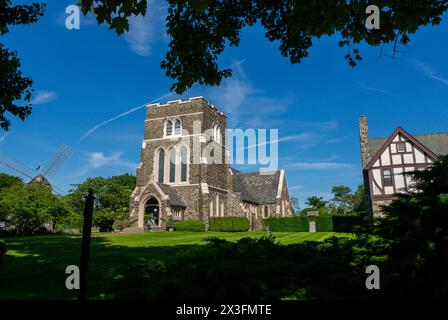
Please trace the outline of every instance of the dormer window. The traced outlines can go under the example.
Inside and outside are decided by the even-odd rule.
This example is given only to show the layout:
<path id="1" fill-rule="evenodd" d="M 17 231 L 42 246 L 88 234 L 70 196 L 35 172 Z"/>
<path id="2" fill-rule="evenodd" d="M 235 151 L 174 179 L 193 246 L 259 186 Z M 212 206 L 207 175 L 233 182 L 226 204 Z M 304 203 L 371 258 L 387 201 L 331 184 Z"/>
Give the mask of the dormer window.
<path id="1" fill-rule="evenodd" d="M 397 151 L 401 153 L 401 152 L 405 152 L 406 151 L 406 147 L 405 143 L 401 142 L 399 143 L 397 143 Z"/>

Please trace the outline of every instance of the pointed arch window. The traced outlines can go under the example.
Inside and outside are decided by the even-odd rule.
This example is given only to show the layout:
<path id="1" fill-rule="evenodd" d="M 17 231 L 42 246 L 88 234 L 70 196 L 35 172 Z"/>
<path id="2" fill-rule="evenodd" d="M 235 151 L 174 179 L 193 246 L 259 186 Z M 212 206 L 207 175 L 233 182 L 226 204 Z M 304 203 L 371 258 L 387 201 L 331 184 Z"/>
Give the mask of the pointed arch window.
<path id="1" fill-rule="evenodd" d="M 169 182 L 171 183 L 175 182 L 176 178 L 176 150 L 177 149 L 173 148 L 170 150 L 170 154 L 169 171 Z"/>
<path id="2" fill-rule="evenodd" d="M 186 147 L 184 146 L 180 148 L 181 164 L 181 182 L 186 182 L 187 180 L 187 173 L 188 155 L 188 151 Z"/>
<path id="3" fill-rule="evenodd" d="M 182 129 L 182 125 L 180 120 L 178 119 L 176 119 L 175 124 L 175 129 L 174 134 L 177 135 L 181 135 Z"/>
<path id="4" fill-rule="evenodd" d="M 213 129 L 213 139 L 217 142 L 221 144 L 222 144 L 222 139 L 221 130 L 219 126 L 217 125 L 215 125 Z"/>
<path id="5" fill-rule="evenodd" d="M 173 124 L 171 120 L 167 120 L 165 124 L 165 135 L 167 136 L 171 136 L 173 133 Z"/>
<path id="6" fill-rule="evenodd" d="M 263 209 L 263 218 L 268 218 L 269 216 L 269 208 L 266 204 Z"/>
<path id="7" fill-rule="evenodd" d="M 165 156 L 165 152 L 162 148 L 160 151 L 159 149 L 158 160 L 158 181 L 159 183 L 163 183 L 164 181 L 164 172 Z"/>

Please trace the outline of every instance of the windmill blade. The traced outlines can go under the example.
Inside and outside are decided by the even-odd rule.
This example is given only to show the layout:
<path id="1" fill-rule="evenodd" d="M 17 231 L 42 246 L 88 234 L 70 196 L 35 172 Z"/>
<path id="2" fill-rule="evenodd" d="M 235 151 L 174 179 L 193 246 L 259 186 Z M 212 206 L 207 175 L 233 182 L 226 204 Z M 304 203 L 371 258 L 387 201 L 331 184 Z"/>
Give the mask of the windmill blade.
<path id="1" fill-rule="evenodd" d="M 41 173 L 44 177 L 49 176 L 53 176 L 56 172 L 59 167 L 70 157 L 73 153 L 72 149 L 67 145 L 62 145 L 50 161 L 41 169 Z"/>
<path id="2" fill-rule="evenodd" d="M 21 175 L 30 179 L 34 179 L 33 178 L 32 170 L 27 167 L 19 162 L 6 156 L 2 154 L 0 154 L 0 167 L 4 167 L 14 171 L 15 172 Z"/>

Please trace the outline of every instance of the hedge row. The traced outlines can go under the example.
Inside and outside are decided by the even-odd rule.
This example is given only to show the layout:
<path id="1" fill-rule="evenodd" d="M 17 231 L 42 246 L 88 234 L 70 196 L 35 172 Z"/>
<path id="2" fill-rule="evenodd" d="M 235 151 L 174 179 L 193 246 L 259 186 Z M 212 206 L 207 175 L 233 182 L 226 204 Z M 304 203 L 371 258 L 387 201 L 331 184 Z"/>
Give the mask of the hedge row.
<path id="1" fill-rule="evenodd" d="M 249 220 L 245 217 L 211 217 L 209 221 L 209 231 L 228 232 L 244 232 L 249 230 L 250 226 Z"/>
<path id="2" fill-rule="evenodd" d="M 292 232 L 309 232 L 309 221 L 307 217 L 284 217 L 282 218 L 268 218 L 264 221 L 265 227 L 269 227 L 269 231 Z"/>
<path id="3" fill-rule="evenodd" d="M 316 221 L 316 230 L 320 232 L 327 232 L 331 231 L 338 232 L 353 232 L 355 227 L 361 225 L 363 220 L 360 216 L 342 215 L 336 215 L 332 216 L 321 216 L 309 218 L 307 217 L 292 217 L 270 218 L 264 220 L 265 227 L 269 227 L 269 231 L 286 232 L 309 232 L 309 221 Z"/>
<path id="4" fill-rule="evenodd" d="M 0 256 L 4 255 L 5 254 L 7 250 L 7 246 L 5 242 L 1 240 L 0 241 Z"/>
<path id="5" fill-rule="evenodd" d="M 186 220 L 184 221 L 176 221 L 175 226 L 176 231 L 180 231 L 199 232 L 204 232 L 205 230 L 205 225 L 203 221 L 193 220 Z"/>
<path id="6" fill-rule="evenodd" d="M 327 232 L 334 231 L 333 228 L 333 217 L 331 216 L 320 216 L 318 217 L 314 217 L 314 221 L 316 222 L 316 231 L 323 232 Z"/>
<path id="7" fill-rule="evenodd" d="M 338 232 L 352 232 L 354 231 L 354 227 L 359 226 L 365 223 L 362 217 L 358 216 L 348 215 L 344 216 L 340 215 L 337 215 L 333 216 L 333 231 Z"/>

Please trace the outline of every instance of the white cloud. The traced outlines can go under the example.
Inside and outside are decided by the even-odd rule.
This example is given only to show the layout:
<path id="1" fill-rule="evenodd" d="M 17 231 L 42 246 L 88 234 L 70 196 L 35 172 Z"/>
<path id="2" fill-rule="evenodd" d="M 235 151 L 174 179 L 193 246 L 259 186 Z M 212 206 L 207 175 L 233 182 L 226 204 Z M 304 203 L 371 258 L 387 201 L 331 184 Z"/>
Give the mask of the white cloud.
<path id="1" fill-rule="evenodd" d="M 328 170 L 337 169 L 348 168 L 352 168 L 353 166 L 352 164 L 333 162 L 297 162 L 287 165 L 286 167 L 290 169 L 302 169 L 323 170 Z"/>
<path id="2" fill-rule="evenodd" d="M 8 132 L 4 133 L 4 134 L 0 136 L 0 143 L 3 143 L 6 139 L 7 136 L 11 134 L 11 132 Z"/>
<path id="3" fill-rule="evenodd" d="M 271 141 L 266 141 L 262 143 L 254 144 L 236 149 L 237 151 L 255 148 L 269 144 L 269 145 L 281 142 L 290 141 L 308 141 L 313 138 L 314 135 L 310 133 L 304 133 L 300 134 L 288 136 Z"/>
<path id="4" fill-rule="evenodd" d="M 113 153 L 108 156 L 102 152 L 92 152 L 87 155 L 86 163 L 78 172 L 74 174 L 71 178 L 75 177 L 79 177 L 84 175 L 91 171 L 99 169 L 105 167 L 111 167 L 131 169 L 135 169 L 139 165 L 122 158 L 124 152 L 119 152 Z"/>
<path id="5" fill-rule="evenodd" d="M 31 102 L 32 105 L 36 105 L 43 104 L 51 102 L 55 100 L 57 95 L 56 94 L 54 91 L 45 91 L 39 90 L 41 91 L 36 91 L 36 92 Z"/>
<path id="6" fill-rule="evenodd" d="M 227 113 L 230 117 L 231 126 L 236 126 L 239 124 L 249 124 L 249 121 L 253 121 L 254 116 L 264 118 L 271 117 L 274 112 L 277 114 L 285 112 L 289 104 L 293 103 L 294 97 L 290 96 L 279 98 L 272 98 L 265 96 L 263 91 L 256 88 L 249 79 L 244 71 L 243 66 L 244 60 L 233 63 L 230 67 L 233 71 L 232 77 L 224 79 L 219 87 L 211 89 L 208 95 L 213 102 Z"/>
<path id="7" fill-rule="evenodd" d="M 147 105 L 168 97 L 173 95 L 176 94 L 172 92 L 164 95 L 160 97 L 141 105 L 130 109 L 113 117 L 98 124 L 93 127 L 83 134 L 78 143 L 78 145 L 84 139 L 88 137 L 100 128 L 116 120 L 126 116 L 141 109 L 146 107 Z"/>
<path id="8" fill-rule="evenodd" d="M 129 32 L 126 33 L 124 37 L 131 50 L 135 53 L 142 56 L 151 56 L 154 43 L 165 38 L 166 31 L 165 27 L 166 11 L 164 7 L 160 1 L 150 0 L 148 3 L 148 10 L 146 16 L 132 16 L 129 20 Z"/>
<path id="9" fill-rule="evenodd" d="M 426 63 L 419 60 L 413 59 L 415 60 L 411 60 L 417 70 L 421 72 L 426 76 L 442 83 L 446 85 L 448 85 L 448 79 L 445 78 L 439 75 L 437 71 L 427 64 Z"/>
<path id="10" fill-rule="evenodd" d="M 374 87 L 365 85 L 365 84 L 358 82 L 356 82 L 357 85 L 364 90 L 381 93 L 382 94 L 391 96 L 396 97 L 397 97 L 396 95 L 388 91 Z"/>

